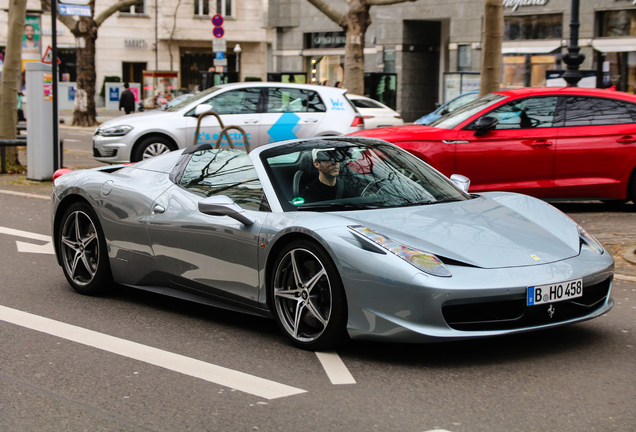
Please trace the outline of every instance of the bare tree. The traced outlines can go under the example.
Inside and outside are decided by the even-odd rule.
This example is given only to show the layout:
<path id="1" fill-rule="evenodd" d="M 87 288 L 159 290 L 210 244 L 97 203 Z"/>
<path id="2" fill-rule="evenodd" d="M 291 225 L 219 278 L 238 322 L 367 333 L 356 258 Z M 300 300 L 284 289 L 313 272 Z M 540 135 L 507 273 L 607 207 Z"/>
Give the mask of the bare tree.
<path id="1" fill-rule="evenodd" d="M 502 0 L 484 0 L 484 22 L 482 44 L 482 61 L 481 66 L 480 97 L 500 89 L 502 69 L 502 44 L 504 27 L 503 8 Z"/>
<path id="2" fill-rule="evenodd" d="M 364 51 L 365 35 L 368 28 L 371 24 L 370 10 L 371 6 L 382 6 L 415 1 L 417 0 L 344 0 L 348 5 L 348 10 L 346 14 L 341 13 L 330 6 L 323 0 L 307 0 L 320 11 L 344 30 L 346 34 L 344 73 L 344 86 L 351 94 L 364 94 Z"/>
<path id="3" fill-rule="evenodd" d="M 58 15 L 58 20 L 66 26 L 76 38 L 78 42 L 78 48 L 76 56 L 77 60 L 76 98 L 74 108 L 72 126 L 92 126 L 97 125 L 94 95 L 96 82 L 95 59 L 95 45 L 99 28 L 104 21 L 117 12 L 127 9 L 136 4 L 142 4 L 144 0 L 124 0 L 116 2 L 101 13 L 96 17 L 81 17 L 77 19 L 67 15 Z M 50 0 L 41 0 L 43 7 L 51 8 Z M 94 16 L 95 6 L 95 0 L 90 0 L 89 4 Z"/>
<path id="4" fill-rule="evenodd" d="M 21 80 L 21 64 L 22 42 L 26 17 L 26 0 L 11 0 L 9 4 L 8 31 L 8 36 L 0 87 L 0 139 L 16 139 L 17 113 L 17 98 Z M 7 160 L 19 166 L 18 153 L 16 147 L 9 147 L 6 152 L 7 156 Z"/>
<path id="5" fill-rule="evenodd" d="M 178 0 L 177 4 L 175 8 L 173 23 L 168 42 L 168 48 L 170 59 L 170 69 L 172 72 L 173 68 L 173 60 L 172 45 L 177 29 L 177 16 L 178 10 L 182 2 L 182 0 Z"/>

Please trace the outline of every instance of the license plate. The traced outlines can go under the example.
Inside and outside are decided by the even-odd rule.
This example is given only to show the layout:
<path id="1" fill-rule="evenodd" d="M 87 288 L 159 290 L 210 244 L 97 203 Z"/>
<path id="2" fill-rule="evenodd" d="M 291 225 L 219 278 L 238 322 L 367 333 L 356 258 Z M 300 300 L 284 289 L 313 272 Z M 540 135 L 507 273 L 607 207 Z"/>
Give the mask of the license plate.
<path id="1" fill-rule="evenodd" d="M 577 280 L 545 285 L 528 287 L 527 292 L 527 306 L 552 303 L 579 297 L 582 297 L 583 293 L 583 288 L 582 279 L 577 279 Z"/>

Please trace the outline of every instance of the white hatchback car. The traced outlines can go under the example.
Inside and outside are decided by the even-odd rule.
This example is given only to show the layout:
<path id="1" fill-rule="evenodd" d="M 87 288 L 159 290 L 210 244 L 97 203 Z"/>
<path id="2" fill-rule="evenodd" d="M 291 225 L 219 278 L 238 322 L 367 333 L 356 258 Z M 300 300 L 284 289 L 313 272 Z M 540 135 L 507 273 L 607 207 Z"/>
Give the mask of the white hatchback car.
<path id="1" fill-rule="evenodd" d="M 404 125 L 404 122 L 400 114 L 389 107 L 373 99 L 363 96 L 349 94 L 347 97 L 355 106 L 363 117 L 364 121 L 365 129 L 372 129 L 380 127 Z"/>
<path id="2" fill-rule="evenodd" d="M 273 142 L 306 137 L 343 135 L 364 129 L 364 121 L 361 115 L 345 95 L 346 90 L 337 88 L 311 85 L 264 82 L 250 82 L 219 85 L 206 90 L 165 111 L 155 110 L 119 117 L 103 123 L 95 132 L 93 139 L 93 151 L 95 159 L 107 163 L 119 163 L 134 162 L 195 144 L 209 143 L 214 145 L 219 137 L 221 128 L 215 116 L 209 115 L 201 119 L 199 135 L 195 138 L 199 114 L 211 110 L 219 114 L 224 126 L 239 126 L 244 130 L 251 148 Z M 235 129 L 227 131 L 236 147 L 244 146 L 242 133 Z M 229 145 L 224 135 L 221 145 Z"/>

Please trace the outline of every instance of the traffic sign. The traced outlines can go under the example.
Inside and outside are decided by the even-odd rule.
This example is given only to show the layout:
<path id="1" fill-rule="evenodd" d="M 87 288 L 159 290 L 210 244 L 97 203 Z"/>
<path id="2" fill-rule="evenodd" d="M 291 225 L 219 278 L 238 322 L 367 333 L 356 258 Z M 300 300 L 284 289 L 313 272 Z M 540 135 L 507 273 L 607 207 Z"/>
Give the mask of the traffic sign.
<path id="1" fill-rule="evenodd" d="M 224 66 L 215 66 L 214 69 L 215 67 L 215 72 L 218 73 L 224 73 L 224 68 L 225 70 Z"/>
<path id="2" fill-rule="evenodd" d="M 222 51 L 223 52 L 227 51 L 227 47 L 226 40 L 223 36 L 222 38 L 214 38 L 212 42 L 213 44 L 213 51 L 216 52 Z"/>
<path id="3" fill-rule="evenodd" d="M 215 67 L 218 66 L 227 66 L 227 59 L 225 58 L 223 59 L 213 59 L 213 64 Z"/>
<path id="4" fill-rule="evenodd" d="M 68 4 L 79 5 L 88 5 L 90 2 L 90 0 L 58 0 L 58 3 Z"/>
<path id="5" fill-rule="evenodd" d="M 224 21 L 224 20 L 222 16 L 223 15 L 217 14 L 213 16 L 211 20 L 213 25 L 216 27 L 221 27 Z"/>
<path id="6" fill-rule="evenodd" d="M 49 64 L 53 63 L 52 62 L 52 51 L 51 46 L 48 46 L 42 59 L 42 63 Z M 57 60 L 57 64 L 62 64 L 58 56 Z"/>
<path id="7" fill-rule="evenodd" d="M 88 17 L 92 17 L 91 7 L 89 6 L 75 5 L 71 5 L 59 4 L 59 11 L 60 15 L 71 15 Z"/>
<path id="8" fill-rule="evenodd" d="M 224 31 L 222 27 L 215 27 L 213 31 L 213 33 L 214 37 L 218 38 L 222 38 L 224 35 Z"/>
<path id="9" fill-rule="evenodd" d="M 224 59 L 225 57 L 225 52 L 221 51 L 216 51 L 215 54 L 215 59 Z"/>

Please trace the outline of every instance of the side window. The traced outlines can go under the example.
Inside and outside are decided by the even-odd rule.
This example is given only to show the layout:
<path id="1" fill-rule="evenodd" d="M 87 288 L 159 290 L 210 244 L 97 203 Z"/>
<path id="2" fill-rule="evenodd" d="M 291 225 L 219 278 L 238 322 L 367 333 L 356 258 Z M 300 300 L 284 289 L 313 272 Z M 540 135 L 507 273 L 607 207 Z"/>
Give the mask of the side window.
<path id="1" fill-rule="evenodd" d="M 460 107 L 478 98 L 478 93 L 474 93 L 476 94 L 471 94 L 459 97 L 449 103 L 446 109 L 446 111 L 451 112 Z"/>
<path id="2" fill-rule="evenodd" d="M 324 112 L 325 108 L 317 92 L 305 90 L 288 88 L 274 88 L 269 88 L 267 110 L 268 113 L 294 112 Z"/>
<path id="3" fill-rule="evenodd" d="M 632 117 L 627 105 L 631 105 L 616 100 L 604 98 L 600 98 L 578 97 L 572 96 L 566 98 L 566 103 L 565 126 L 585 126 L 606 125 L 634 123 Z"/>
<path id="4" fill-rule="evenodd" d="M 520 100 L 504 105 L 489 113 L 488 116 L 497 118 L 499 122 L 496 128 L 497 130 L 518 129 L 541 128 L 552 127 L 555 112 L 557 103 L 557 97 L 543 97 L 539 98 L 531 98 Z"/>
<path id="5" fill-rule="evenodd" d="M 250 114 L 259 112 L 258 108 L 260 93 L 260 88 L 244 88 L 230 91 L 220 94 L 211 98 L 205 103 L 211 105 L 213 110 L 219 114 Z"/>
<path id="6" fill-rule="evenodd" d="M 243 208 L 251 210 L 259 210 L 263 193 L 262 187 L 250 158 L 244 151 L 233 149 L 215 149 L 195 152 L 189 161 L 179 182 L 179 185 L 196 193 L 207 196 L 220 195 L 226 195 Z"/>
<path id="7" fill-rule="evenodd" d="M 350 99 L 353 104 L 358 108 L 382 109 L 383 107 L 377 103 L 373 101 L 364 99 Z"/>

